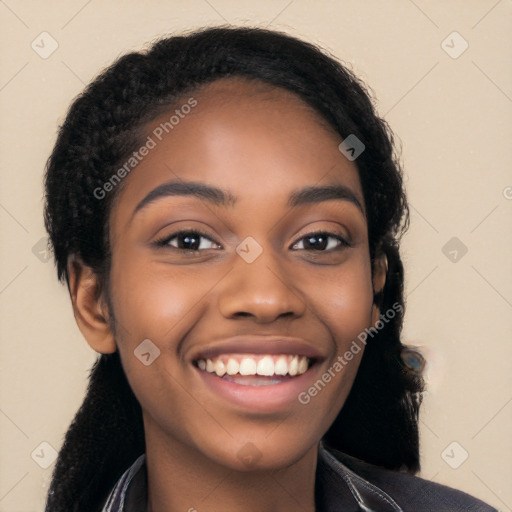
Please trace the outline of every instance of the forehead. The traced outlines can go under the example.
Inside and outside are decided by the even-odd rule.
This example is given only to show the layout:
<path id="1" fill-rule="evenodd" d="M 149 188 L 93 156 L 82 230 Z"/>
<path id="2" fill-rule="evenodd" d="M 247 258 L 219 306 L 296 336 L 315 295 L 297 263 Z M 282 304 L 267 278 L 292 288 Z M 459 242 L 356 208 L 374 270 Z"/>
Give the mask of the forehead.
<path id="1" fill-rule="evenodd" d="M 228 189 L 239 200 L 238 204 L 275 201 L 284 202 L 289 196 L 290 191 L 306 186 L 340 184 L 350 187 L 364 206 L 357 168 L 340 153 L 338 146 L 342 139 L 319 113 L 293 93 L 255 80 L 229 78 L 218 80 L 178 100 L 173 107 L 146 125 L 142 131 L 141 144 L 150 143 L 151 148 L 127 177 L 117 202 L 120 208 L 131 208 L 155 187 L 169 181 L 179 180 L 200 182 Z"/>

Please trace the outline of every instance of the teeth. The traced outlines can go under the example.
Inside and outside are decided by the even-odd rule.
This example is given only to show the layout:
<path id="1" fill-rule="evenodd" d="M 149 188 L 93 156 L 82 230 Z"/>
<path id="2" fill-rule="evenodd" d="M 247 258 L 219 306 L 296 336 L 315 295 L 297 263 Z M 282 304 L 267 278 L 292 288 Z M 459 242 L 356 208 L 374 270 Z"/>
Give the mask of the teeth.
<path id="1" fill-rule="evenodd" d="M 227 369 L 227 374 L 230 375 L 234 375 L 238 373 L 239 371 L 239 364 L 235 359 L 231 358 L 228 360 Z"/>
<path id="2" fill-rule="evenodd" d="M 240 375 L 255 375 L 257 372 L 257 368 L 256 363 L 253 359 L 247 358 L 243 358 L 240 364 L 239 371 Z M 258 364 L 258 368 L 259 370 L 259 366 Z"/>
<path id="3" fill-rule="evenodd" d="M 257 367 L 257 374 L 259 375 L 266 376 L 270 376 L 274 375 L 274 364 L 273 360 L 271 356 L 265 356 L 258 362 Z"/>
<path id="4" fill-rule="evenodd" d="M 216 376 L 222 377 L 225 373 L 226 375 L 226 367 L 222 360 L 218 359 L 217 360 L 214 365 L 215 373 L 218 375 Z"/>
<path id="5" fill-rule="evenodd" d="M 301 357 L 300 359 L 299 357 L 298 370 L 298 374 L 302 374 L 306 372 L 308 368 L 308 362 L 307 358 L 303 357 Z"/>
<path id="6" fill-rule="evenodd" d="M 288 367 L 287 358 L 284 356 L 280 356 L 275 363 L 274 367 L 274 371 L 276 375 L 280 375 L 285 376 L 288 372 Z M 306 359 L 306 363 L 307 365 L 307 361 Z"/>
<path id="7" fill-rule="evenodd" d="M 211 358 L 198 360 L 197 364 L 200 369 L 209 373 L 213 373 L 220 377 L 226 375 L 233 376 L 238 374 L 244 376 L 248 376 L 257 375 L 270 377 L 274 375 L 279 376 L 294 376 L 301 375 L 308 370 L 310 361 L 306 356 L 290 355 L 281 355 L 277 356 L 269 355 L 240 355 L 234 354 L 231 356 L 219 356 Z"/>
<path id="8" fill-rule="evenodd" d="M 291 361 L 288 368 L 288 372 L 290 376 L 294 376 L 297 375 L 298 371 L 298 356 L 294 356 Z"/>

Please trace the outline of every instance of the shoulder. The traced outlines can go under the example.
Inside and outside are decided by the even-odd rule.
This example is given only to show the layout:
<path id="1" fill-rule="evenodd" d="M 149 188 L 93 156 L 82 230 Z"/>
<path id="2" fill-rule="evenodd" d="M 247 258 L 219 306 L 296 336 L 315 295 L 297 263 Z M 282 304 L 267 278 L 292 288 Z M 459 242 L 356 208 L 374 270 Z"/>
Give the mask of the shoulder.
<path id="1" fill-rule="evenodd" d="M 429 481 L 411 474 L 387 469 L 382 467 L 372 465 L 338 451 L 329 448 L 328 452 L 333 456 L 346 468 L 354 474 L 356 486 L 364 487 L 369 484 L 378 488 L 391 497 L 403 511 L 462 512 L 498 512 L 495 508 L 468 494 L 444 485 Z"/>

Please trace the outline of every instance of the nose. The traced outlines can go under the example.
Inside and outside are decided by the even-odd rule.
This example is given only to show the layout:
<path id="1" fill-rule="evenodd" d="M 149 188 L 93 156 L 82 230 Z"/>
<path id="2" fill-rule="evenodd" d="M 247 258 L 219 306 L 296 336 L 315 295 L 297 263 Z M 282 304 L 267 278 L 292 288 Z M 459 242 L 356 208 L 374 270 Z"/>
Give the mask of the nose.
<path id="1" fill-rule="evenodd" d="M 272 256 L 268 250 L 264 250 L 262 254 L 252 263 L 248 263 L 237 255 L 233 268 L 223 281 L 223 286 L 219 296 L 219 308 L 222 315 L 226 318 L 251 317 L 258 323 L 270 323 L 281 317 L 293 318 L 302 316 L 306 309 L 306 304 L 295 283 L 291 274 L 287 272 L 283 262 L 279 262 L 278 258 Z"/>

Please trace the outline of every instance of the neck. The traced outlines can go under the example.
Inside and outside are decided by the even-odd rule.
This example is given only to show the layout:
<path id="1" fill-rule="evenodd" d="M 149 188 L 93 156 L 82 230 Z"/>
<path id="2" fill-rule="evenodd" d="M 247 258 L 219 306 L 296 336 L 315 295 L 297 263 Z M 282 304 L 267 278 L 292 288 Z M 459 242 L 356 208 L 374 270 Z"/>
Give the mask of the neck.
<path id="1" fill-rule="evenodd" d="M 220 509 L 224 512 L 287 512 L 291 510 L 299 510 L 303 512 L 315 512 L 315 478 L 317 459 L 317 445 L 313 446 L 296 462 L 283 468 L 272 468 L 264 470 L 253 470 L 241 471 L 220 464 L 210 459 L 195 449 L 179 443 L 171 443 L 167 437 L 165 446 L 153 439 L 146 439 L 146 460 L 148 479 L 148 512 L 203 512 Z"/>

